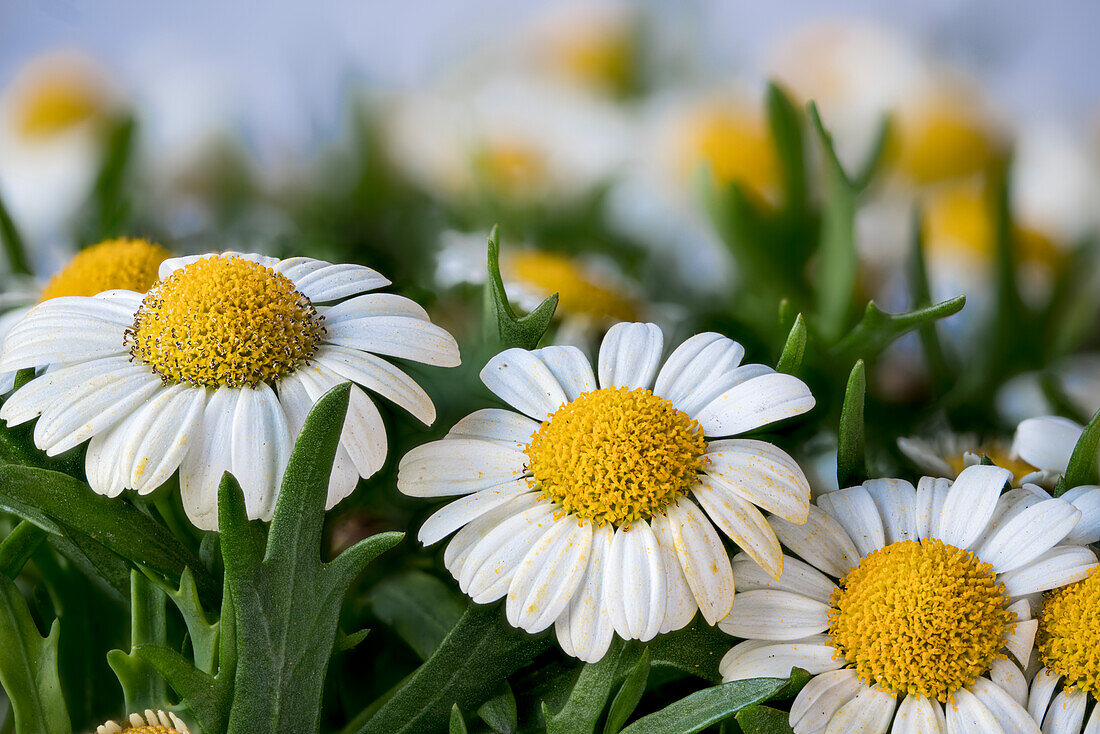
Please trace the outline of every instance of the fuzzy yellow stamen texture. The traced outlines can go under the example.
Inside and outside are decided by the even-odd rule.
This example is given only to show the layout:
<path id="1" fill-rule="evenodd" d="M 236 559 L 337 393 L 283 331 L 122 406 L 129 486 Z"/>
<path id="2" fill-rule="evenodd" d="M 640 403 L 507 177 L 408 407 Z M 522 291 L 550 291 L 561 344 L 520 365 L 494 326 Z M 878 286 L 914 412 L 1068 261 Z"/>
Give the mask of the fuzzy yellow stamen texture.
<path id="1" fill-rule="evenodd" d="M 645 389 L 621 388 L 591 390 L 558 409 L 541 426 L 526 449 L 532 486 L 542 490 L 544 496 L 561 505 L 564 511 L 601 525 L 608 523 L 618 527 L 640 519 L 649 519 L 692 487 L 703 464 L 706 443 L 700 426 L 666 400 Z"/>
<path id="2" fill-rule="evenodd" d="M 159 265 L 171 255 L 165 248 L 142 239 L 123 239 L 105 241 L 89 247 L 76 254 L 67 266 L 55 275 L 41 292 L 40 301 L 66 296 L 91 296 L 107 290 L 122 289 L 143 292 L 150 288 L 157 279 Z"/>
<path id="3" fill-rule="evenodd" d="M 145 362 L 169 382 L 185 382 L 198 385 L 242 387 L 275 380 L 292 371 L 315 352 L 323 333 L 322 318 L 288 278 L 258 263 L 234 257 L 208 257 L 185 266 L 153 286 L 141 305 L 127 338 L 133 356 Z"/>
<path id="4" fill-rule="evenodd" d="M 126 734 L 178 734 L 178 730 L 172 728 L 168 728 L 158 724 L 159 725 L 146 725 L 125 729 Z"/>
<path id="5" fill-rule="evenodd" d="M 1008 612 L 1004 586 L 997 581 L 990 564 L 981 563 L 971 552 L 934 540 L 896 542 L 865 556 L 832 593 L 828 632 L 834 645 L 865 683 L 900 694 L 914 694 L 947 702 L 954 692 L 978 679 L 999 656 L 1012 615 Z"/>
<path id="6" fill-rule="evenodd" d="M 507 275 L 547 293 L 557 293 L 559 297 L 559 307 L 564 313 L 584 315 L 616 321 L 636 321 L 637 311 L 632 299 L 600 283 L 585 273 L 579 265 L 566 256 L 554 253 L 530 251 L 513 254 L 506 263 Z"/>
<path id="7" fill-rule="evenodd" d="M 1100 696 L 1100 576 L 1094 568 L 1086 579 L 1069 585 L 1050 593 L 1045 599 L 1038 630 L 1037 645 L 1042 663 L 1050 670 L 1065 677 L 1065 684 L 1070 687 L 1085 690 L 1095 698 Z"/>

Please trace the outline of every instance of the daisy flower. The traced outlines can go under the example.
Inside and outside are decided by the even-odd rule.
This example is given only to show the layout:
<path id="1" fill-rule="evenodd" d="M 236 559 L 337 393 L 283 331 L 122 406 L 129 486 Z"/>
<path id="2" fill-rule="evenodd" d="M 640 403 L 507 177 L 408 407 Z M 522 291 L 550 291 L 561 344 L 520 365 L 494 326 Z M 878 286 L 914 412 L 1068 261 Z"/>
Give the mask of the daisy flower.
<path id="1" fill-rule="evenodd" d="M 160 267 L 160 280 L 145 294 L 120 289 L 89 297 L 54 298 L 35 307 L 6 337 L 0 361 L 0 371 L 51 365 L 49 370 L 14 393 L 0 409 L 0 416 L 12 426 L 37 418 L 34 442 L 52 456 L 90 440 L 85 463 L 90 486 L 101 494 L 116 496 L 125 488 L 151 493 L 179 469 L 182 501 L 190 520 L 201 529 L 217 528 L 217 488 L 223 473 L 230 470 L 243 488 L 249 518 L 270 519 L 292 445 L 315 401 L 332 386 L 348 381 L 355 383 L 329 487 L 328 508 L 352 492 L 359 480 L 381 469 L 387 453 L 385 430 L 377 408 L 362 388 L 379 393 L 429 425 L 436 418 L 433 403 L 421 387 L 378 354 L 448 367 L 459 364 L 459 348 L 450 334 L 432 323 L 417 303 L 393 294 L 367 293 L 390 283 L 378 273 L 361 265 L 332 264 L 304 257 L 286 259 L 232 252 L 167 259 Z"/>
<path id="2" fill-rule="evenodd" d="M 120 289 L 144 292 L 156 281 L 160 264 L 172 254 L 161 246 L 142 239 L 119 238 L 98 243 L 80 251 L 47 282 L 20 282 L 3 294 L 0 304 L 11 309 L 0 315 L 0 345 L 12 327 L 28 313 L 32 305 L 54 298 L 70 296 L 91 296 L 104 291 Z M 14 386 L 17 371 L 12 370 L 0 373 L 0 394 L 7 394 Z"/>
<path id="3" fill-rule="evenodd" d="M 1012 452 L 1023 460 L 1043 471 L 1056 477 L 1065 474 L 1073 451 L 1084 430 L 1080 424 L 1070 419 L 1058 416 L 1047 415 L 1023 420 L 1018 424 L 1013 440 Z"/>
<path id="4" fill-rule="evenodd" d="M 928 436 L 899 437 L 897 441 L 898 448 L 922 473 L 932 476 L 954 479 L 967 467 L 980 464 L 984 455 L 996 465 L 1007 469 L 1013 473 L 1012 486 L 1020 486 L 1026 482 L 1043 483 L 1044 473 L 1018 456 L 1008 441 L 995 438 L 982 440 L 972 433 L 957 433 L 947 428 L 943 428 Z"/>
<path id="5" fill-rule="evenodd" d="M 1100 576 L 1094 568 L 1086 579 L 1059 589 L 1046 596 L 1040 616 L 1036 645 L 1042 667 L 1032 680 L 1028 704 L 1029 711 L 1046 734 L 1079 734 L 1100 731 L 1100 707 L 1094 705 L 1100 693 Z"/>
<path id="6" fill-rule="evenodd" d="M 150 709 L 142 713 L 131 714 L 125 722 L 121 725 L 113 721 L 109 721 L 97 727 L 95 734 L 118 734 L 123 731 L 132 734 L 190 734 L 190 729 L 176 714 L 160 710 L 154 711 Z"/>
<path id="7" fill-rule="evenodd" d="M 733 570 L 715 525 L 760 563 L 771 577 L 783 572 L 780 545 L 759 507 L 797 524 L 806 520 L 810 488 L 800 468 L 787 454 L 767 442 L 751 439 L 711 440 L 743 433 L 809 411 L 815 401 L 803 381 L 757 364 L 741 365 L 743 346 L 714 332 L 696 335 L 677 347 L 661 366 L 663 334 L 655 324 L 623 323 L 611 328 L 602 342 L 596 372 L 578 348 L 555 346 L 535 350 L 509 349 L 490 360 L 480 375 L 487 387 L 516 410 L 484 409 L 461 420 L 444 439 L 413 448 L 400 462 L 398 488 L 407 495 L 423 497 L 465 496 L 444 506 L 425 521 L 417 537 L 428 546 L 459 530 L 444 552 L 444 564 L 475 603 L 488 603 L 505 596 L 508 622 L 532 633 L 554 626 L 563 651 L 588 662 L 601 659 L 614 636 L 645 640 L 687 624 L 698 609 L 711 624 L 727 615 L 734 598 Z"/>
<path id="8" fill-rule="evenodd" d="M 1093 552 L 1069 539 L 1082 513 L 1070 503 L 1050 496 L 1033 485 L 1001 494 L 1012 474 L 996 466 L 970 466 L 954 480 L 924 477 L 916 487 L 900 479 L 878 479 L 819 497 L 804 526 L 777 519 L 771 522 L 783 545 L 800 558 L 787 557 L 779 580 L 763 575 L 743 553 L 733 558 L 738 592 L 730 614 L 719 625 L 727 632 L 742 639 L 719 665 L 725 680 L 787 676 L 794 665 L 814 675 L 792 704 L 789 722 L 796 732 L 887 732 L 939 732 L 1039 732 L 1026 710 L 1028 692 L 1024 673 L 1031 655 L 1036 627 L 1027 596 L 1080 580 L 1097 564 Z"/>

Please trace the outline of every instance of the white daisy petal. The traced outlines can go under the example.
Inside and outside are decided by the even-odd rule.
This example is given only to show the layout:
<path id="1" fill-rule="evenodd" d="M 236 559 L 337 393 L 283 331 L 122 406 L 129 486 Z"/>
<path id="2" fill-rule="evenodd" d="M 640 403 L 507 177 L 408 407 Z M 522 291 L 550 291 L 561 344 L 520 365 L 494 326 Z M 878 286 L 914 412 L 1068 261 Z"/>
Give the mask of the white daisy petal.
<path id="1" fill-rule="evenodd" d="M 1082 732 L 1082 734 L 1100 734 L 1100 706 L 1094 706 L 1092 712 L 1089 717 L 1085 727 Z"/>
<path id="2" fill-rule="evenodd" d="M 538 495 L 535 491 L 518 496 L 502 505 L 492 509 L 463 527 L 446 546 L 443 557 L 444 565 L 456 580 L 460 579 L 471 552 L 476 545 L 494 528 L 511 517 L 531 509 L 539 504 L 537 500 Z"/>
<path id="3" fill-rule="evenodd" d="M 412 316 L 368 316 L 342 320 L 328 324 L 325 343 L 348 347 L 378 354 L 411 360 L 431 365 L 449 367 L 457 366 L 461 362 L 457 343 L 447 331 L 434 324 Z"/>
<path id="4" fill-rule="evenodd" d="M 999 580 L 1005 585 L 1006 593 L 1010 598 L 1050 590 L 1085 578 L 1090 570 L 1097 565 L 1096 557 L 1087 547 L 1073 546 L 1056 546 L 1027 565 L 1000 576 Z"/>
<path id="5" fill-rule="evenodd" d="M 96 493 L 115 498 L 129 485 L 127 467 L 122 457 L 136 416 L 130 416 L 109 429 L 99 433 L 90 440 L 85 459 L 86 475 L 88 484 Z"/>
<path id="6" fill-rule="evenodd" d="M 700 609 L 708 624 L 713 625 L 728 614 L 734 599 L 734 578 L 729 558 L 719 537 L 704 513 L 689 498 L 681 497 L 666 509 L 676 548 L 687 582 Z"/>
<path id="7" fill-rule="evenodd" d="M 992 564 L 994 572 L 999 574 L 1014 570 L 1032 561 L 1058 543 L 1073 529 L 1082 514 L 1073 505 L 1060 499 L 1050 499 L 1034 504 L 1001 525 L 983 545 L 976 550 L 976 554 L 983 562 Z"/>
<path id="8" fill-rule="evenodd" d="M 914 540 L 918 538 L 918 532 L 916 516 L 916 491 L 912 484 L 904 480 L 883 478 L 870 480 L 863 485 L 874 501 L 882 520 L 886 543 L 890 544 L 907 540 Z"/>
<path id="9" fill-rule="evenodd" d="M 609 556 L 613 533 L 610 525 L 595 529 L 587 568 L 578 588 L 569 605 L 557 621 L 555 627 L 557 636 L 563 647 L 584 662 L 596 663 L 605 655 L 614 635 L 614 629 L 610 617 L 603 604 L 603 587 L 606 582 L 605 577 L 606 562 Z"/>
<path id="10" fill-rule="evenodd" d="M 701 408 L 693 416 L 700 424 L 708 437 L 730 436 L 750 431 L 806 412 L 815 406 L 815 400 L 804 382 L 794 376 L 773 372 L 758 376 L 733 386 Z"/>
<path id="11" fill-rule="evenodd" d="M 837 587 L 831 580 L 815 568 L 796 558 L 784 557 L 782 575 L 777 579 L 768 574 L 756 561 L 743 553 L 738 553 L 732 560 L 737 593 L 758 589 L 773 589 L 791 592 L 828 605 L 832 593 Z"/>
<path id="12" fill-rule="evenodd" d="M 1029 715 L 1037 722 L 1042 722 L 1050 700 L 1056 690 L 1061 677 L 1043 667 L 1032 680 L 1029 694 L 1027 707 Z"/>
<path id="13" fill-rule="evenodd" d="M 466 438 L 499 443 L 520 451 L 524 450 L 530 442 L 532 436 L 539 428 L 540 424 L 519 413 L 507 410 L 491 408 L 476 411 L 462 419 L 448 431 L 447 438 Z"/>
<path id="14" fill-rule="evenodd" d="M 784 560 L 779 540 L 761 512 L 751 503 L 706 475 L 700 475 L 698 482 L 692 489 L 692 493 L 714 523 L 773 577 L 778 578 L 783 572 Z"/>
<path id="15" fill-rule="evenodd" d="M 933 537 L 938 537 L 943 505 L 952 483 L 949 479 L 943 478 L 923 477 L 918 481 L 915 504 L 915 515 L 919 539 L 923 540 Z"/>
<path id="16" fill-rule="evenodd" d="M 421 543 L 427 546 L 435 543 L 493 509 L 505 504 L 521 494 L 532 491 L 525 479 L 519 479 L 494 487 L 481 490 L 452 501 L 435 512 L 422 525 L 417 536 Z"/>
<path id="17" fill-rule="evenodd" d="M 936 701 L 910 693 L 903 700 L 896 713 L 893 725 L 891 729 L 891 734 L 944 734 L 946 730 L 946 719 L 941 705 Z"/>
<path id="18" fill-rule="evenodd" d="M 491 358 L 480 374 L 481 381 L 496 395 L 514 408 L 538 421 L 542 421 L 568 401 L 566 392 L 546 363 L 528 351 L 516 347 L 504 351 Z"/>
<path id="19" fill-rule="evenodd" d="M 992 664 L 988 674 L 991 680 L 1002 689 L 1025 710 L 1028 703 L 1028 683 L 1023 673 L 1015 663 L 1004 659 L 995 659 Z"/>
<path id="20" fill-rule="evenodd" d="M 509 623 L 528 632 L 537 633 L 551 626 L 567 607 L 587 568 L 593 539 L 592 524 L 582 524 L 573 517 L 567 517 L 553 523 L 549 530 L 543 534 L 519 564 L 508 588 L 506 612 Z"/>
<path id="21" fill-rule="evenodd" d="M 672 352 L 658 373 L 653 393 L 670 401 L 678 409 L 692 416 L 700 408 L 736 383 L 727 383 L 731 374 L 737 370 L 744 355 L 744 348 L 738 343 L 712 331 L 695 335 L 685 341 Z"/>
<path id="22" fill-rule="evenodd" d="M 862 485 L 821 495 L 817 500 L 817 505 L 830 514 L 844 529 L 858 550 L 861 557 L 885 546 L 886 542 L 881 515 L 877 506 L 870 494 Z"/>
<path id="23" fill-rule="evenodd" d="M 1082 514 L 1074 528 L 1064 539 L 1067 544 L 1093 544 L 1100 540 L 1100 487 L 1088 485 L 1083 485 L 1069 490 L 1061 496 L 1062 500 L 1072 503 Z"/>
<path id="24" fill-rule="evenodd" d="M 684 569 L 677 551 L 669 517 L 660 512 L 652 518 L 650 523 L 655 536 L 660 546 L 666 577 L 666 593 L 665 616 L 660 632 L 662 634 L 683 628 L 690 622 L 698 609 L 698 605 L 686 578 Z"/>
<path id="25" fill-rule="evenodd" d="M 1066 418 L 1051 416 L 1026 419 L 1020 423 L 1017 429 L 1013 445 L 1013 452 L 1029 464 L 1043 470 L 1052 470 L 1060 473 L 1066 470 L 1073 450 L 1083 430 L 1079 424 Z M 0 369 L 4 364 L 0 362 Z"/>
<path id="26" fill-rule="evenodd" d="M 811 505 L 808 518 L 805 524 L 798 525 L 779 518 L 772 518 L 772 525 L 781 542 L 790 549 L 817 568 L 832 576 L 839 578 L 858 563 L 861 556 L 852 541 L 836 520 L 819 508 Z"/>
<path id="27" fill-rule="evenodd" d="M 703 470 L 730 491 L 783 519 L 797 524 L 805 521 L 809 510 L 810 488 L 805 474 L 794 460 L 782 450 L 767 442 L 749 439 L 730 439 L 709 442 Z"/>
<path id="28" fill-rule="evenodd" d="M 242 389 L 239 394 L 231 427 L 230 470 L 243 489 L 249 517 L 270 520 L 274 511 L 275 500 L 292 448 L 292 441 L 285 416 L 273 390 L 263 382 L 255 387 Z"/>
<path id="29" fill-rule="evenodd" d="M 68 366 L 52 368 L 29 382 L 4 401 L 0 409 L 0 417 L 10 425 L 18 425 L 33 419 L 65 397 L 76 385 L 83 385 L 106 374 L 128 374 L 134 366 L 128 356 L 117 355 L 92 360 Z"/>
<path id="30" fill-rule="evenodd" d="M 894 694 L 863 685 L 856 696 L 840 707 L 830 720 L 825 734 L 848 734 L 852 732 L 860 732 L 860 734 L 884 734 L 888 731 L 896 706 Z"/>
<path id="31" fill-rule="evenodd" d="M 616 632 L 625 639 L 641 639 L 644 643 L 656 635 L 662 625 L 665 611 L 666 579 L 660 549 L 652 530 L 645 521 L 636 521 L 630 525 L 616 530 L 611 546 L 605 578 L 603 604 L 608 610 Z"/>
<path id="32" fill-rule="evenodd" d="M 182 500 L 187 516 L 196 527 L 205 530 L 216 530 L 218 526 L 218 488 L 224 472 L 231 468 L 232 423 L 241 389 L 222 387 L 207 395 L 199 436 L 192 449 L 187 452 L 180 467 L 180 488 Z"/>
<path id="33" fill-rule="evenodd" d="M 524 512 L 510 517 L 489 531 L 471 550 L 459 578 L 460 588 L 477 603 L 483 604 L 497 600 L 506 594 L 513 575 L 528 552 L 554 524 L 552 517 L 554 510 L 549 504 L 543 503 Z"/>
<path id="34" fill-rule="evenodd" d="M 842 668 L 845 664 L 844 660 L 835 655 L 836 649 L 830 645 L 826 635 L 816 635 L 804 640 L 776 643 L 760 640 L 751 640 L 739 643 L 727 652 L 720 663 L 719 668 L 725 682 L 761 677 L 787 678 L 793 667 L 799 667 L 815 675 Z"/>
<path id="35" fill-rule="evenodd" d="M 954 701 L 945 704 L 945 710 L 948 732 L 961 734 L 1004 734 L 1003 730 L 994 716 L 974 694 L 964 688 L 954 692 Z"/>
<path id="36" fill-rule="evenodd" d="M 660 327 L 651 323 L 619 323 L 609 329 L 600 347 L 598 363 L 599 386 L 603 388 L 625 387 L 630 388 L 649 388 L 652 384 L 657 371 L 663 347 L 663 335 Z"/>
<path id="37" fill-rule="evenodd" d="M 119 354 L 128 354 L 129 350 L 124 341 L 124 331 L 133 323 L 134 313 L 105 299 L 89 298 L 56 298 L 35 307 L 20 321 L 11 327 L 4 339 L 3 351 L 0 357 L 0 370 L 9 371 L 55 364 L 67 364 Z"/>
<path id="38" fill-rule="evenodd" d="M 474 439 L 454 438 L 423 444 L 409 451 L 400 461 L 397 484 L 400 491 L 408 495 L 418 497 L 435 497 L 465 494 L 501 485 L 524 475 L 527 456 L 523 453 L 498 443 Z"/>
<path id="39" fill-rule="evenodd" d="M 813 677 L 801 690 L 790 706 L 789 725 L 800 734 L 819 734 L 825 731 L 829 721 L 836 712 L 863 688 L 855 672 L 851 668 L 827 671 Z"/>
<path id="40" fill-rule="evenodd" d="M 940 516 L 938 537 L 945 543 L 967 550 L 985 531 L 997 505 L 1002 488 L 1013 479 L 1010 471 L 999 467 L 977 465 L 964 469 L 952 485 L 944 501 Z"/>
<path id="41" fill-rule="evenodd" d="M 421 386 L 408 375 L 385 360 L 371 354 L 333 345 L 323 345 L 313 357 L 315 361 L 343 379 L 351 381 L 386 398 L 408 411 L 426 425 L 430 425 L 435 421 L 436 411 L 431 399 Z"/>
<path id="42" fill-rule="evenodd" d="M 729 615 L 720 621 L 719 627 L 734 637 L 762 640 L 786 641 L 802 639 L 825 631 L 828 627 L 829 605 L 788 591 L 762 589 L 737 593 Z"/>
<path id="43" fill-rule="evenodd" d="M 1042 730 L 1044 734 L 1061 734 L 1065 732 L 1079 732 L 1083 724 L 1088 696 L 1085 691 L 1065 689 L 1054 696 L 1043 720 Z"/>
<path id="44" fill-rule="evenodd" d="M 279 262 L 274 269 L 292 280 L 297 290 L 316 304 L 336 300 L 389 285 L 390 281 L 377 272 L 365 266 L 354 264 L 332 264 L 306 258 L 293 258 Z"/>
<path id="45" fill-rule="evenodd" d="M 376 406 L 360 388 L 353 384 L 350 391 L 349 402 L 339 444 L 346 450 L 361 477 L 370 477 L 384 465 L 388 447 L 384 424 Z M 296 374 L 314 402 L 318 401 L 329 390 L 344 382 L 340 376 L 319 365 L 301 367 Z"/>
<path id="46" fill-rule="evenodd" d="M 549 346 L 531 352 L 546 365 L 564 391 L 567 400 L 573 401 L 583 393 L 597 389 L 597 383 L 588 359 L 578 348 L 571 346 Z"/>
<path id="47" fill-rule="evenodd" d="M 1006 734 L 1038 734 L 1039 728 L 1023 706 L 998 685 L 983 677 L 980 677 L 967 687 L 978 699 L 991 714 Z"/>
<path id="48" fill-rule="evenodd" d="M 1006 634 L 1005 647 L 1016 659 L 1024 667 L 1028 666 L 1036 635 L 1039 621 L 1035 619 L 1024 619 L 1014 623 Z"/>

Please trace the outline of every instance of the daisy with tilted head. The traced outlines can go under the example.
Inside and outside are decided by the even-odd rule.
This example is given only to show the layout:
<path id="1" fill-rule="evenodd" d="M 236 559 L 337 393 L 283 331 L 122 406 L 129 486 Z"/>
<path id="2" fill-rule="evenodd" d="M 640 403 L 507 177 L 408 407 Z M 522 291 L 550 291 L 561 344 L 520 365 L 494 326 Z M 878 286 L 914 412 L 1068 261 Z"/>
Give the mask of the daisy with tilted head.
<path id="1" fill-rule="evenodd" d="M 1097 564 L 1093 552 L 1071 537 L 1082 513 L 1068 502 L 1031 487 L 1001 493 L 1012 477 L 1008 470 L 993 466 L 970 466 L 955 479 L 923 477 L 916 487 L 900 479 L 878 479 L 819 497 L 803 526 L 776 519 L 771 522 L 783 545 L 799 558 L 787 557 L 779 580 L 764 574 L 742 553 L 733 559 L 738 593 L 730 614 L 719 626 L 740 639 L 719 665 L 725 680 L 786 676 L 797 666 L 813 675 L 792 704 L 789 724 L 800 734 L 812 732 L 1039 732 L 1027 711 L 1028 689 L 1024 673 L 1030 661 L 1036 627 L 1027 596 L 1082 579 Z"/>
<path id="2" fill-rule="evenodd" d="M 427 497 L 465 496 L 444 506 L 423 523 L 418 538 L 428 546 L 457 531 L 444 553 L 444 563 L 475 603 L 488 603 L 505 596 L 509 623 L 533 633 L 554 625 L 562 650 L 587 662 L 603 657 L 615 633 L 625 639 L 644 639 L 685 626 L 699 609 L 711 624 L 727 615 L 734 598 L 733 571 L 715 524 L 776 578 L 783 570 L 779 542 L 757 506 L 793 523 L 805 522 L 810 489 L 798 464 L 773 444 L 753 439 L 711 440 L 739 434 L 809 411 L 815 401 L 803 381 L 758 364 L 740 365 L 745 350 L 739 344 L 716 333 L 699 334 L 682 343 L 661 366 L 663 334 L 655 324 L 621 323 L 609 330 L 600 349 L 596 373 L 578 348 L 555 346 L 535 350 L 509 349 L 492 358 L 480 375 L 485 385 L 516 410 L 483 409 L 458 422 L 445 438 L 411 450 L 400 462 L 398 488 L 407 495 Z"/>
<path id="3" fill-rule="evenodd" d="M 372 476 L 386 460 L 387 442 L 381 415 L 362 387 L 388 398 L 428 424 L 436 417 L 431 399 L 410 377 L 376 354 L 450 367 L 459 364 L 458 345 L 448 332 L 431 323 L 425 310 L 406 297 L 369 292 L 390 284 L 382 275 L 362 265 L 334 264 L 303 257 L 288 259 L 230 252 L 169 259 L 160 266 L 160 278 L 146 294 L 125 290 L 108 291 L 95 296 L 54 298 L 37 306 L 7 334 L 0 359 L 0 371 L 50 366 L 46 372 L 15 392 L 0 409 L 0 416 L 12 426 L 38 417 L 33 440 L 51 456 L 90 440 L 86 460 L 88 483 L 99 493 L 114 497 L 127 488 L 149 494 L 178 470 L 183 504 L 192 523 L 203 529 L 217 528 L 217 489 L 223 472 L 231 471 L 243 489 L 249 518 L 270 519 L 293 442 L 314 402 L 328 389 L 347 380 L 355 383 L 330 483 L 329 508 L 352 492 L 360 477 Z"/>
<path id="4" fill-rule="evenodd" d="M 958 433 L 946 426 L 939 426 L 925 435 L 901 437 L 897 440 L 898 450 L 924 475 L 954 479 L 967 467 L 981 464 L 984 456 L 996 465 L 1007 469 L 1013 473 L 1012 486 L 1020 486 L 1026 482 L 1046 484 L 1047 475 L 1019 457 L 1013 450 L 1010 441 L 995 436 L 983 438 L 974 433 Z"/>
<path id="5" fill-rule="evenodd" d="M 114 721 L 109 721 L 97 727 L 95 734 L 119 734 L 124 732 L 128 734 L 190 734 L 190 729 L 176 714 L 160 710 L 154 711 L 148 708 L 143 714 L 137 713 L 132 714 L 121 725 Z"/>

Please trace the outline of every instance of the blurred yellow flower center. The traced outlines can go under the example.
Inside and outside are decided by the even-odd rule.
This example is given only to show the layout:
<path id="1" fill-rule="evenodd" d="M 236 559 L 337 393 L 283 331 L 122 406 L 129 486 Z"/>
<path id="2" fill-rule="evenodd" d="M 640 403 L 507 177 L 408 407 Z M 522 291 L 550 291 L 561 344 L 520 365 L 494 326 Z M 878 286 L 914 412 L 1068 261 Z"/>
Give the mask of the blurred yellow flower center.
<path id="1" fill-rule="evenodd" d="M 706 444 L 701 427 L 671 403 L 648 390 L 621 388 L 591 390 L 558 409 L 544 421 L 526 449 L 532 478 L 528 481 L 565 511 L 600 525 L 609 523 L 617 527 L 651 517 L 688 492 L 704 462 Z"/>
<path id="2" fill-rule="evenodd" d="M 483 146 L 474 157 L 475 170 L 485 186 L 500 195 L 507 196 L 527 193 L 545 178 L 547 169 L 545 157 L 541 152 L 533 147 L 520 142 L 500 142 L 495 144 Z"/>
<path id="3" fill-rule="evenodd" d="M 898 168 L 916 182 L 924 184 L 977 174 L 987 168 L 996 155 L 997 147 L 992 134 L 980 120 L 971 115 L 961 113 L 956 109 L 957 104 L 932 103 L 931 108 L 908 124 L 901 123 L 898 135 L 891 143 Z"/>
<path id="4" fill-rule="evenodd" d="M 97 116 L 102 112 L 103 104 L 99 90 L 78 75 L 57 73 L 36 81 L 19 102 L 16 111 L 15 125 L 18 132 L 22 137 L 30 140 L 48 138 Z"/>
<path id="5" fill-rule="evenodd" d="M 753 114 L 724 108 L 713 108 L 700 113 L 689 125 L 686 156 L 690 174 L 700 162 L 709 164 L 717 184 L 739 183 L 757 196 L 766 198 L 768 192 L 775 188 L 779 181 L 779 163 L 771 135 L 764 120 Z"/>
<path id="6" fill-rule="evenodd" d="M 507 276 L 548 294 L 555 293 L 559 294 L 559 308 L 563 313 L 588 316 L 617 321 L 636 321 L 637 309 L 632 299 L 602 284 L 585 272 L 581 266 L 568 257 L 560 254 L 534 251 L 511 254 L 505 264 Z"/>
<path id="7" fill-rule="evenodd" d="M 899 695 L 914 694 L 947 702 L 955 691 L 975 681 L 999 657 L 1012 616 L 1008 611 L 1004 585 L 998 582 L 990 564 L 981 563 L 971 552 L 930 539 L 894 543 L 867 555 L 842 580 L 830 599 L 829 632 L 832 642 L 865 683 L 887 689 Z"/>
<path id="8" fill-rule="evenodd" d="M 949 188 L 932 199 L 925 214 L 926 232 L 929 253 L 934 256 L 956 253 L 964 253 L 986 262 L 991 261 L 996 249 L 996 226 L 993 202 L 979 189 L 967 186 Z M 1023 262 L 1053 264 L 1060 258 L 1058 247 L 1043 234 L 1030 228 L 1015 226 L 1014 231 L 1014 246 L 1019 257 Z"/>
<path id="9" fill-rule="evenodd" d="M 631 84 L 635 57 L 635 40 L 630 28 L 618 30 L 601 28 L 588 32 L 583 27 L 574 29 L 573 33 L 555 39 L 551 45 L 551 58 L 554 65 L 567 77 L 587 86 L 606 91 L 617 92 L 628 89 Z"/>
<path id="10" fill-rule="evenodd" d="M 144 292 L 157 280 L 159 265 L 171 255 L 165 248 L 142 239 L 116 239 L 102 242 L 84 249 L 74 256 L 70 263 L 53 277 L 42 290 L 39 301 L 66 296 L 91 296 L 108 290 L 121 289 Z"/>
<path id="11" fill-rule="evenodd" d="M 1100 576 L 1095 567 L 1084 580 L 1068 585 L 1047 595 L 1040 618 L 1037 641 L 1041 662 L 1050 670 L 1064 677 L 1066 686 L 1087 691 L 1094 698 L 1100 697 Z"/>
<path id="12" fill-rule="evenodd" d="M 167 381 L 209 386 L 254 386 L 261 382 L 269 383 L 290 372 L 315 353 L 324 330 L 322 320 L 309 300 L 296 290 L 292 280 L 260 264 L 236 257 L 217 256 L 204 258 L 182 268 L 155 284 L 143 301 L 128 336 L 132 355 L 148 364 Z"/>
<path id="13" fill-rule="evenodd" d="M 995 441 L 978 446 L 965 452 L 943 458 L 956 476 L 966 468 L 965 453 L 969 452 L 980 456 L 985 455 L 998 466 L 1009 470 L 1017 480 L 1037 470 L 1037 469 L 1012 453 L 1011 448 L 1003 443 Z"/>

